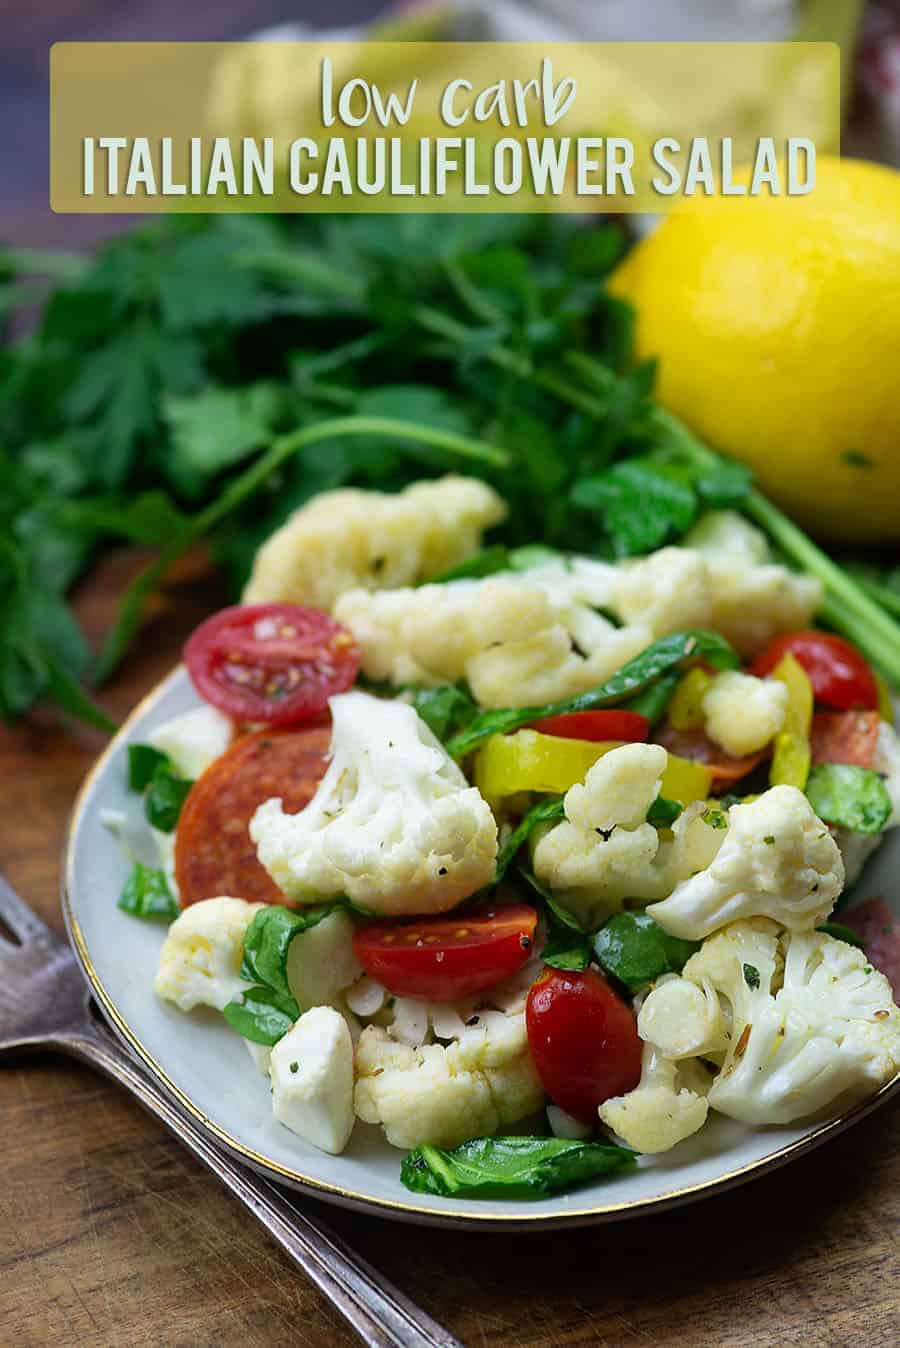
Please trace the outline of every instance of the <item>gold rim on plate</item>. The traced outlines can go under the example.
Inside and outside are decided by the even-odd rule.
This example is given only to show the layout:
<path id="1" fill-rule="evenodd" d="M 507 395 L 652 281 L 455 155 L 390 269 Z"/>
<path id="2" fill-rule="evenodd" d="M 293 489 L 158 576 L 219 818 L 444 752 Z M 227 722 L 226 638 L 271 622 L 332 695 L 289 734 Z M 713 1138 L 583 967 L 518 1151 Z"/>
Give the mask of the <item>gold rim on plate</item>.
<path id="1" fill-rule="evenodd" d="M 553 1212 L 500 1214 L 470 1209 L 458 1213 L 380 1197 L 340 1185 L 332 1184 L 275 1162 L 248 1147 L 205 1115 L 173 1081 L 120 1014 L 95 969 L 70 897 L 75 892 L 74 843 L 91 791 L 107 763 L 119 751 L 132 726 L 184 672 L 181 663 L 138 702 L 89 771 L 76 796 L 65 837 L 61 905 L 70 940 L 90 988 L 113 1029 L 192 1119 L 235 1155 L 262 1173 L 320 1199 L 400 1219 L 438 1226 L 507 1229 L 563 1227 L 642 1216 L 681 1205 L 746 1182 L 811 1151 L 871 1113 L 900 1090 L 900 1072 L 872 1096 L 773 1153 L 710 1179 L 650 1198 Z"/>

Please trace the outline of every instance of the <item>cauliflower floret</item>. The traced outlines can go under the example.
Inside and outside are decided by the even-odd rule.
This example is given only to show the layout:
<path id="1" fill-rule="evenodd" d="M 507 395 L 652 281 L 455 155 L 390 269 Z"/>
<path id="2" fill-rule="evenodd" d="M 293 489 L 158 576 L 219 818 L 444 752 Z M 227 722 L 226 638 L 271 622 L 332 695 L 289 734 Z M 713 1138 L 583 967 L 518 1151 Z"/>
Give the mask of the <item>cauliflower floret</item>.
<path id="1" fill-rule="evenodd" d="M 228 748 L 235 730 L 231 718 L 213 706 L 204 705 L 164 722 L 148 735 L 147 742 L 168 757 L 178 772 L 188 780 L 195 780 Z"/>
<path id="2" fill-rule="evenodd" d="M 246 986 L 239 977 L 245 934 L 254 916 L 264 905 L 222 895 L 188 906 L 171 925 L 162 948 L 154 988 L 158 996 L 174 1003 L 183 1011 L 188 1011 L 201 1004 L 221 1010 Z"/>
<path id="3" fill-rule="evenodd" d="M 329 611 L 342 592 L 353 588 L 376 589 L 415 584 L 451 568 L 479 550 L 483 531 L 506 517 L 506 506 L 495 490 L 479 480 L 448 475 L 440 480 L 415 483 L 395 495 L 350 488 L 319 494 L 297 512 L 260 547 L 243 598 L 246 603 L 283 601 L 307 604 Z"/>
<path id="4" fill-rule="evenodd" d="M 894 1005 L 887 979 L 871 967 L 862 951 L 817 931 L 782 932 L 777 925 L 764 919 L 734 923 L 709 939 L 684 967 L 683 978 L 712 986 L 727 1005 L 731 1019 L 731 1039 L 726 1059 L 709 1092 L 710 1107 L 751 1125 L 786 1124 L 818 1112 L 842 1096 L 865 1094 L 891 1078 L 900 1067 L 900 1013 Z"/>
<path id="5" fill-rule="evenodd" d="M 628 744 L 607 753 L 590 768 L 583 783 L 571 787 L 564 798 L 565 819 L 542 834 L 535 845 L 532 859 L 536 877 L 555 892 L 566 906 L 592 926 L 621 909 L 625 898 L 648 901 L 667 896 L 679 881 L 710 862 L 722 840 L 722 832 L 703 823 L 704 803 L 693 804 L 676 820 L 672 841 L 661 842 L 660 834 L 645 818 L 659 791 L 668 756 L 662 746 L 651 744 Z"/>
<path id="6" fill-rule="evenodd" d="M 844 871 L 840 853 L 826 826 L 817 818 L 804 794 L 794 787 L 781 785 L 769 789 L 751 803 L 731 806 L 727 833 L 714 859 L 706 869 L 681 882 L 668 897 L 650 908 L 654 919 L 674 936 L 697 940 L 739 918 L 768 915 L 792 930 L 811 929 L 827 917 L 844 884 Z"/>
<path id="7" fill-rule="evenodd" d="M 352 630 L 361 650 L 363 671 L 371 678 L 401 684 L 412 682 L 429 685 L 466 679 L 481 706 L 537 704 L 566 697 L 598 684 L 651 643 L 651 634 L 646 626 L 618 628 L 591 608 L 572 599 L 569 573 L 558 573 L 566 580 L 557 602 L 551 595 L 549 581 L 533 582 L 527 573 L 370 593 L 362 588 L 343 594 L 334 607 L 335 618 Z"/>
<path id="8" fill-rule="evenodd" d="M 709 555 L 724 555 L 742 559 L 747 564 L 756 565 L 769 561 L 769 548 L 765 535 L 736 511 L 721 510 L 706 512 L 683 538 L 683 547 Z"/>
<path id="9" fill-rule="evenodd" d="M 516 1122 L 541 1107 L 545 1098 L 523 1034 L 509 1034 L 501 1045 L 488 1034 L 479 1042 L 413 1047 L 395 1042 L 382 1027 L 366 1027 L 357 1048 L 354 1102 L 357 1116 L 369 1123 L 382 1125 L 389 1143 L 406 1149 L 427 1143 L 448 1148 Z"/>
<path id="10" fill-rule="evenodd" d="M 704 552 L 682 547 L 667 547 L 623 566 L 614 593 L 613 609 L 625 622 L 648 624 L 655 638 L 682 629 L 711 628 L 723 634 L 744 656 L 756 653 L 777 633 L 807 627 L 823 597 L 820 581 L 774 564 L 751 565 L 741 554 L 719 551 Z"/>
<path id="11" fill-rule="evenodd" d="M 353 1105 L 354 1077 L 353 1045 L 345 1019 L 331 1007 L 319 1006 L 305 1012 L 294 1025 L 275 1045 L 271 1053 L 272 1107 L 275 1118 L 300 1137 L 330 1154 L 339 1154 L 348 1143 L 355 1121 Z"/>
<path id="12" fill-rule="evenodd" d="M 711 984 L 706 979 L 696 983 L 677 975 L 662 977 L 643 999 L 636 1023 L 640 1037 L 655 1047 L 664 1058 L 672 1060 L 714 1056 L 724 1052 L 728 1044 L 728 1031 L 718 998 Z"/>
<path id="13" fill-rule="evenodd" d="M 489 807 L 411 706 L 355 691 L 331 698 L 332 734 L 331 763 L 311 802 L 298 814 L 286 814 L 279 799 L 268 800 L 258 808 L 250 824 L 250 835 L 257 848 L 259 860 L 286 895 L 302 903 L 340 894 L 384 914 L 410 914 L 447 911 L 491 880 L 497 853 L 497 826 Z"/>
<path id="14" fill-rule="evenodd" d="M 659 791 L 668 753 L 659 745 L 630 743 L 607 753 L 590 768 L 583 783 L 571 786 L 564 799 L 565 819 L 547 831 L 536 844 L 532 859 L 536 878 L 562 896 L 577 915 L 595 920 L 619 910 L 625 897 L 641 897 L 649 882 L 655 894 L 658 883 L 652 867 L 659 848 L 659 833 L 645 818 Z"/>
<path id="15" fill-rule="evenodd" d="M 735 758 L 751 754 L 767 745 L 782 728 L 788 703 L 788 688 L 780 680 L 759 678 L 736 671 L 727 671 L 716 675 L 703 698 L 703 708 L 708 736 Z"/>
<path id="16" fill-rule="evenodd" d="M 708 1088 L 708 1079 L 701 1065 L 690 1061 L 678 1064 L 665 1058 L 650 1044 L 645 1044 L 642 1057 L 641 1079 L 638 1086 L 626 1095 L 608 1099 L 599 1108 L 599 1118 L 625 1143 L 643 1153 L 651 1154 L 666 1151 L 698 1131 L 706 1121 L 708 1108 L 705 1092 Z"/>

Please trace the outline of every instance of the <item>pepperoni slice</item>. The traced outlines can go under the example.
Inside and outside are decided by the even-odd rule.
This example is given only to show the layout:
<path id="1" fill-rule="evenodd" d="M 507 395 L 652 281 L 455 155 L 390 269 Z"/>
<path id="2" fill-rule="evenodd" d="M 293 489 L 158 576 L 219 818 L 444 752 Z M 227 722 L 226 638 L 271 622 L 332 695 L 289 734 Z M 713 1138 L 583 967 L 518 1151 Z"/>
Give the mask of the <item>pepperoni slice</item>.
<path id="1" fill-rule="evenodd" d="M 208 768 L 194 784 L 183 805 L 175 840 L 175 873 L 182 907 L 214 896 L 228 895 L 254 902 L 285 903 L 289 902 L 257 859 L 247 826 L 259 805 L 272 797 L 281 797 L 286 813 L 299 813 L 312 798 L 326 769 L 331 736 L 329 723 L 300 729 L 256 732 L 242 737 Z"/>
<path id="2" fill-rule="evenodd" d="M 747 776 L 768 756 L 770 751 L 768 747 L 759 752 L 741 757 L 731 757 L 700 730 L 680 731 L 666 724 L 655 736 L 656 740 L 672 753 L 683 758 L 702 763 L 709 767 L 713 773 L 712 792 L 717 795 L 725 792 L 734 783 Z"/>
<path id="3" fill-rule="evenodd" d="M 819 711 L 814 714 L 811 731 L 811 750 L 813 763 L 832 763 L 856 765 L 865 768 L 871 767 L 877 744 L 881 719 L 878 711 Z"/>
<path id="4" fill-rule="evenodd" d="M 900 927 L 894 914 L 882 898 L 872 898 L 839 914 L 839 921 L 857 933 L 865 943 L 865 952 L 872 965 L 884 974 L 891 984 L 895 997 L 900 996 Z"/>

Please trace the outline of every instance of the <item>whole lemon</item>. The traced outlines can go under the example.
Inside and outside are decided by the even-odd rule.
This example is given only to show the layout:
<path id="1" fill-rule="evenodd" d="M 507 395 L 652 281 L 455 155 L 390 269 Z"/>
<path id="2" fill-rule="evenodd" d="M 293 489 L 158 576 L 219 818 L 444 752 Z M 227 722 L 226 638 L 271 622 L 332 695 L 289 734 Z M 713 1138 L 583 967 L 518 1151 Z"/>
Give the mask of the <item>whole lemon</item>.
<path id="1" fill-rule="evenodd" d="M 819 157 L 815 188 L 809 196 L 709 200 L 681 208 L 630 253 L 612 278 L 610 290 L 637 306 L 636 355 L 659 357 L 658 396 L 663 405 L 685 420 L 707 442 L 753 467 L 761 488 L 811 531 L 835 539 L 900 540 L 900 172 L 868 163 Z"/>

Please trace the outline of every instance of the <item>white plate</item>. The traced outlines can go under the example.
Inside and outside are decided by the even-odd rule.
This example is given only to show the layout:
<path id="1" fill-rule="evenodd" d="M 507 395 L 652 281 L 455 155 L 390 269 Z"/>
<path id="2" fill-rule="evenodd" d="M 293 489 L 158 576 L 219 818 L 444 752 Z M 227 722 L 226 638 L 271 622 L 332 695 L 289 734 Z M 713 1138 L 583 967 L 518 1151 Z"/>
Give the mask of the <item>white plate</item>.
<path id="1" fill-rule="evenodd" d="M 636 1171 L 539 1202 L 462 1201 L 409 1193 L 399 1182 L 401 1152 L 387 1145 L 378 1129 L 358 1123 L 346 1153 L 336 1158 L 318 1151 L 279 1125 L 272 1116 L 268 1081 L 256 1070 L 243 1044 L 217 1013 L 198 1011 L 185 1015 L 156 998 L 151 987 L 164 934 L 162 927 L 134 920 L 115 906 L 129 868 L 120 847 L 100 818 L 104 809 L 124 810 L 137 821 L 141 803 L 126 787 L 126 743 L 143 741 L 153 726 L 199 703 L 184 670 L 179 667 L 138 706 L 86 779 L 74 808 L 66 857 L 63 907 L 72 942 L 99 1004 L 115 1029 L 186 1109 L 223 1143 L 258 1169 L 324 1199 L 398 1218 L 436 1224 L 536 1228 L 622 1218 L 685 1202 L 742 1181 L 806 1152 L 871 1111 L 900 1089 L 900 1077 L 851 1112 L 807 1126 L 753 1130 L 713 1114 L 702 1132 L 659 1158 L 642 1158 Z M 900 829 L 885 842 L 866 873 L 865 892 L 884 895 L 900 912 L 900 887 L 896 879 L 900 854 Z"/>

